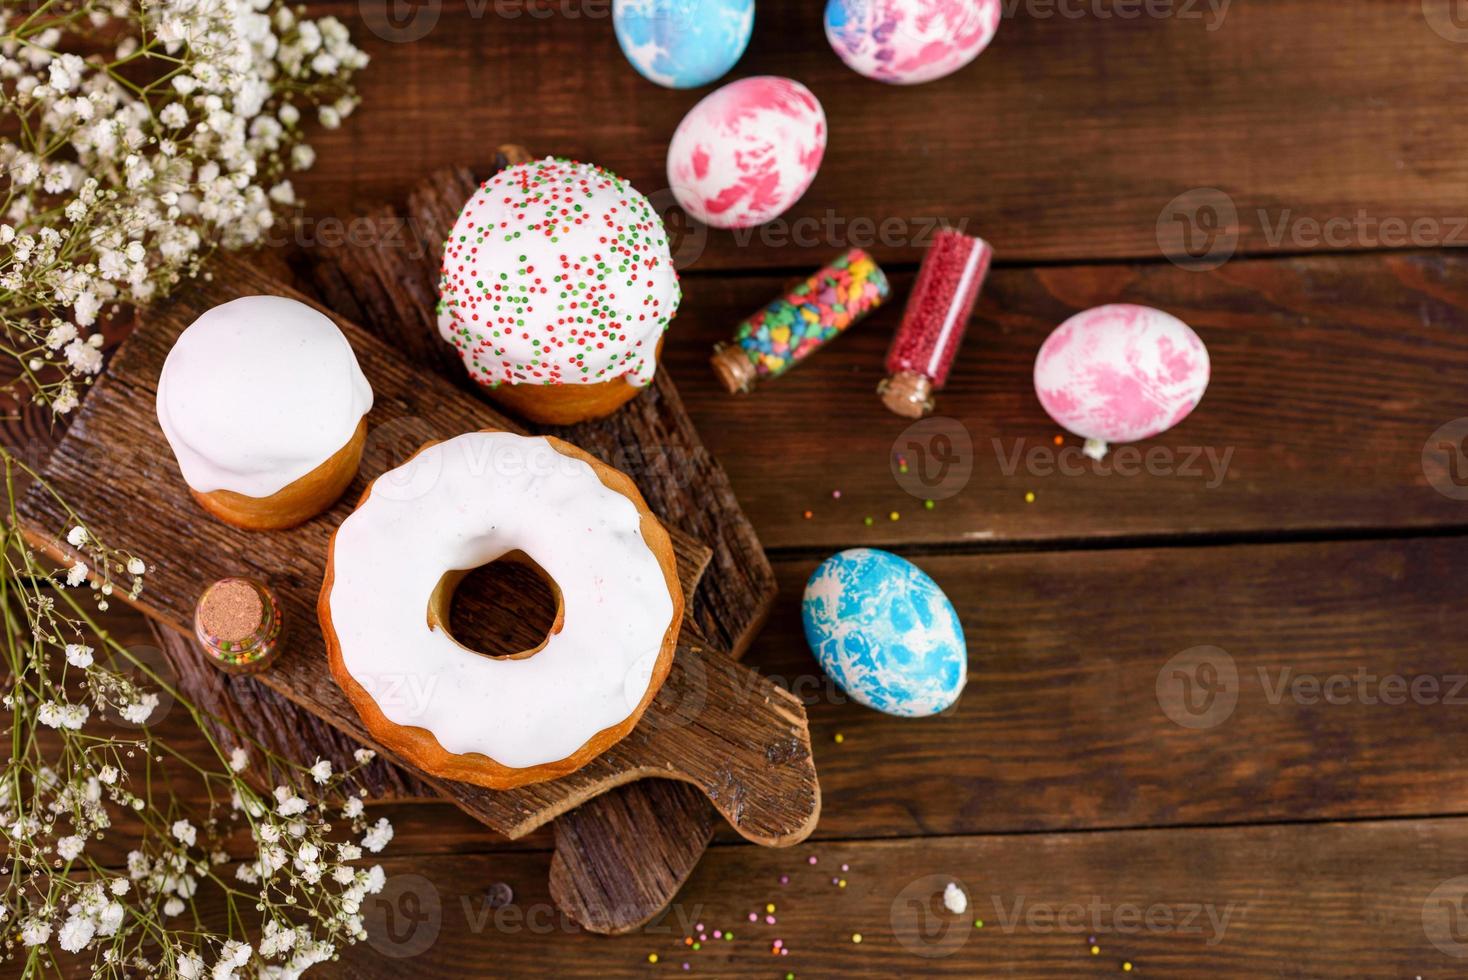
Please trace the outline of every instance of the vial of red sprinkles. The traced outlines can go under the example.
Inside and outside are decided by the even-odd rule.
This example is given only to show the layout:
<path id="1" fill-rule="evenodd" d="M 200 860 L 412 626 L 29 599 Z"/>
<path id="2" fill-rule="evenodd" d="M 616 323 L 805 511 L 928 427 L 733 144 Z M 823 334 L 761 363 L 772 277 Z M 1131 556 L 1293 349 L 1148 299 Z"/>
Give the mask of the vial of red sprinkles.
<path id="1" fill-rule="evenodd" d="M 877 386 L 884 405 L 896 415 L 919 419 L 933 410 L 934 394 L 944 386 L 966 329 L 973 307 L 990 267 L 993 251 L 986 241 L 948 228 L 937 232 L 922 261 L 919 273 L 885 362 L 886 378 Z"/>

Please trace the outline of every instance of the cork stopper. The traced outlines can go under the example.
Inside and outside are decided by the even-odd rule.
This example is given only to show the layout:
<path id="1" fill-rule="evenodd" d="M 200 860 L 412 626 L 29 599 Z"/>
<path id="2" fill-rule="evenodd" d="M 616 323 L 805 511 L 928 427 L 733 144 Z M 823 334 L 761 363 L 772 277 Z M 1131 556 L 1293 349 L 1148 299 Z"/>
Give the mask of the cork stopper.
<path id="1" fill-rule="evenodd" d="M 710 362 L 717 376 L 730 394 L 747 393 L 753 388 L 756 375 L 755 367 L 741 347 L 722 344 L 716 347 Z"/>
<path id="2" fill-rule="evenodd" d="M 900 371 L 887 378 L 879 384 L 878 391 L 884 405 L 895 414 L 907 418 L 919 419 L 931 412 L 934 406 L 931 380 L 916 371 Z"/>
<path id="3" fill-rule="evenodd" d="M 248 578 L 225 578 L 212 583 L 201 594 L 195 608 L 194 629 L 205 659 L 221 670 L 234 674 L 253 673 L 266 668 L 277 656 L 282 624 L 279 602 L 271 590 L 263 583 Z"/>
<path id="4" fill-rule="evenodd" d="M 238 643 L 255 633 L 262 625 L 265 611 L 263 602 L 257 590 L 243 579 L 223 580 L 204 594 L 199 604 L 198 617 L 200 626 L 209 634 L 227 642 Z"/>

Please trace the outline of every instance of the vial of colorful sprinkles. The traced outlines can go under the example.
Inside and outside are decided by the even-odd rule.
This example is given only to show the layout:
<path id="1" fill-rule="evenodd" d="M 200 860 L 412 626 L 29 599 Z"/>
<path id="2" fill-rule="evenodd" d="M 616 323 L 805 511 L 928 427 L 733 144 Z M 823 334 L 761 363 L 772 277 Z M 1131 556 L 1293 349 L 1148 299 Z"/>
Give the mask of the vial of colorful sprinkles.
<path id="1" fill-rule="evenodd" d="M 783 374 L 871 312 L 890 295 L 890 286 L 884 273 L 864 250 L 854 247 L 790 289 L 738 325 L 732 341 L 717 345 L 710 363 L 729 393 L 747 393 L 759 382 Z"/>
<path id="2" fill-rule="evenodd" d="M 888 375 L 877 388 L 886 408 L 903 417 L 920 418 L 932 411 L 935 393 L 944 386 L 962 340 L 970 315 L 991 263 L 993 252 L 987 241 L 946 228 L 937 233 L 921 263 L 919 273 L 884 365 Z"/>
<path id="3" fill-rule="evenodd" d="M 249 674 L 258 672 L 269 666 L 278 655 L 282 621 L 279 602 L 273 591 L 263 583 L 247 578 L 226 578 L 215 582 L 204 590 L 196 605 L 194 623 L 196 636 L 208 660 L 219 669 L 232 674 Z"/>

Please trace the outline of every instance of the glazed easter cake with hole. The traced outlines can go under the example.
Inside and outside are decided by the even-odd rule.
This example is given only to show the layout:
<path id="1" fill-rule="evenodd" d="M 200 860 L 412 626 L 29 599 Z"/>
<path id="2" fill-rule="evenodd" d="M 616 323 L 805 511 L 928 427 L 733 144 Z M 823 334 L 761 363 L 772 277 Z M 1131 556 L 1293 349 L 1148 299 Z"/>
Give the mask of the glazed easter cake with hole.
<path id="1" fill-rule="evenodd" d="M 332 538 L 318 609 L 332 674 L 376 740 L 428 773 L 498 790 L 568 775 L 630 733 L 667 677 L 682 617 L 683 599 L 670 539 L 628 477 L 559 439 L 485 430 L 427 444 L 405 463 L 375 479 Z M 454 587 L 472 570 L 502 559 L 531 561 L 551 583 L 557 608 L 548 636 L 536 647 L 497 658 L 460 645 L 448 629 Z"/>
<path id="2" fill-rule="evenodd" d="M 495 400 L 520 416 L 546 424 L 570 424 L 609 414 L 652 382 L 664 334 L 678 309 L 681 293 L 663 222 L 647 198 L 615 174 L 592 164 L 549 158 L 506 168 L 479 187 L 461 211 L 443 250 L 437 325 L 443 338 L 455 346 L 470 376 Z"/>

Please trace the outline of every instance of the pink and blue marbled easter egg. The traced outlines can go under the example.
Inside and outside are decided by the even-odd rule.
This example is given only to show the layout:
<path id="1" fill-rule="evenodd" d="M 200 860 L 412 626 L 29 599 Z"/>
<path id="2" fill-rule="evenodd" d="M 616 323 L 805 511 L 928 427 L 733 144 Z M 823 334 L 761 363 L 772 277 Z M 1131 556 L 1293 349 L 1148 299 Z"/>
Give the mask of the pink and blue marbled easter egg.
<path id="1" fill-rule="evenodd" d="M 704 98 L 688 112 L 676 130 L 668 150 L 667 177 L 675 198 L 689 214 L 709 225 L 721 228 L 745 228 L 765 223 L 786 211 L 802 196 L 816 175 L 826 147 L 826 118 L 820 103 L 806 86 L 781 76 L 754 76 L 727 84 Z"/>
<path id="2" fill-rule="evenodd" d="M 825 12 L 825 28 L 829 44 L 849 67 L 867 77 L 895 84 L 917 84 L 947 76 L 971 62 L 987 47 L 997 30 L 1001 14 L 1001 0 L 828 0 Z"/>

